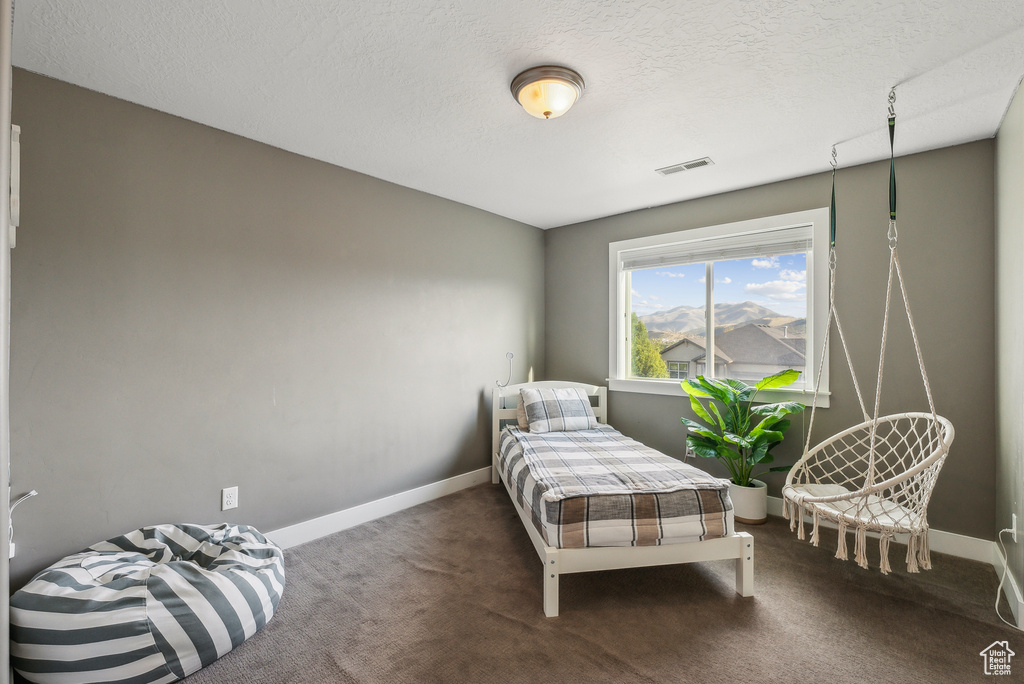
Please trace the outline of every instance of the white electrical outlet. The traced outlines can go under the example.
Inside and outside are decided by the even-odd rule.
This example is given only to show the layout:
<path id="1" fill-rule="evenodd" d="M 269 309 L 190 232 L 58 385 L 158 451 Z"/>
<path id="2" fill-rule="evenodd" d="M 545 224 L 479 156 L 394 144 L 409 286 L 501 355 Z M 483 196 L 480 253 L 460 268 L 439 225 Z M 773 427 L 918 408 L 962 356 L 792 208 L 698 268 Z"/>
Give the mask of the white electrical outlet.
<path id="1" fill-rule="evenodd" d="M 221 511 L 238 508 L 239 489 L 237 486 L 222 489 L 222 500 Z"/>

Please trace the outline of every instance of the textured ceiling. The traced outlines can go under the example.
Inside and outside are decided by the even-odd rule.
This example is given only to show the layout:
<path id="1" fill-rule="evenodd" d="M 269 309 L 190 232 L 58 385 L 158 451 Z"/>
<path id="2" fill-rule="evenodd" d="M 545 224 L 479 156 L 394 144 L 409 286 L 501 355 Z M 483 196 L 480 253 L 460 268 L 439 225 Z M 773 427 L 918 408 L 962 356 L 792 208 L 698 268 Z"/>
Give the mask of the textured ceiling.
<path id="1" fill-rule="evenodd" d="M 897 83 L 897 155 L 994 136 L 1024 70 L 1024 3 L 1020 0 L 683 0 L 288 0 L 17 0 L 13 50 L 17 66 L 311 157 L 546 228 L 827 170 L 831 145 L 837 142 L 841 167 L 888 156 L 884 121 L 888 88 Z M 564 117 L 546 122 L 530 117 L 513 101 L 508 84 L 521 69 L 548 63 L 567 65 L 582 73 L 588 88 L 576 106 Z M 662 177 L 654 169 L 706 156 L 713 158 L 714 166 Z"/>

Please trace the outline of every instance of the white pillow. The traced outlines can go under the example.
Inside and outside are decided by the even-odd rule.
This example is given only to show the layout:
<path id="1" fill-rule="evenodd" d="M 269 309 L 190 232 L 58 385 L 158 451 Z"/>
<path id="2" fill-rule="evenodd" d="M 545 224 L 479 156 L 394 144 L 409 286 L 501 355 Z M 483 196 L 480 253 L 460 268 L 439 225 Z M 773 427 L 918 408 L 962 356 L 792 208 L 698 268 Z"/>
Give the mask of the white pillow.
<path id="1" fill-rule="evenodd" d="M 583 430 L 598 428 L 598 422 L 591 406 L 589 397 L 583 389 L 575 388 L 543 389 L 528 389 L 521 389 L 521 396 L 529 425 L 529 432 L 534 433 Z"/>

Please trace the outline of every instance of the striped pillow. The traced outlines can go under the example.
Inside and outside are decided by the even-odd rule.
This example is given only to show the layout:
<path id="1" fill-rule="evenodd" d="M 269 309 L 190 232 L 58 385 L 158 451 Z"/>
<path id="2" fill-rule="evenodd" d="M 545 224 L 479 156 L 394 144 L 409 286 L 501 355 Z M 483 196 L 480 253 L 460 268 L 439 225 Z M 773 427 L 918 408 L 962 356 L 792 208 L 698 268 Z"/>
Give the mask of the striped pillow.
<path id="1" fill-rule="evenodd" d="M 521 394 L 531 433 L 584 430 L 598 428 L 598 422 L 591 406 L 589 397 L 586 392 L 578 388 L 559 388 L 557 389 L 522 389 Z"/>

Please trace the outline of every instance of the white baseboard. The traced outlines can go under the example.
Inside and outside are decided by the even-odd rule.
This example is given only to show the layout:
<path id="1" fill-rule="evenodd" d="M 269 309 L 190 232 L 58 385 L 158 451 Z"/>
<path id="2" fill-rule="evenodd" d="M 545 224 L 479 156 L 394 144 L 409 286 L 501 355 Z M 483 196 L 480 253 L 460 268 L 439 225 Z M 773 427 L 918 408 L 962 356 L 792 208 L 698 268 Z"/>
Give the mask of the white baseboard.
<path id="1" fill-rule="evenodd" d="M 930 528 L 928 541 L 930 550 L 962 558 L 994 565 L 994 558 L 998 555 L 996 542 L 976 538 Z M 768 513 L 777 516 L 783 516 L 782 498 L 768 496 Z M 822 519 L 820 526 L 836 529 L 837 525 Z M 906 544 L 907 535 L 896 535 L 895 540 Z M 868 536 L 876 538 L 880 535 L 868 532 Z"/>
<path id="2" fill-rule="evenodd" d="M 477 470 L 360 505 L 266 533 L 266 536 L 281 547 L 286 549 L 353 527 L 456 492 L 466 488 L 491 481 L 491 466 Z"/>

